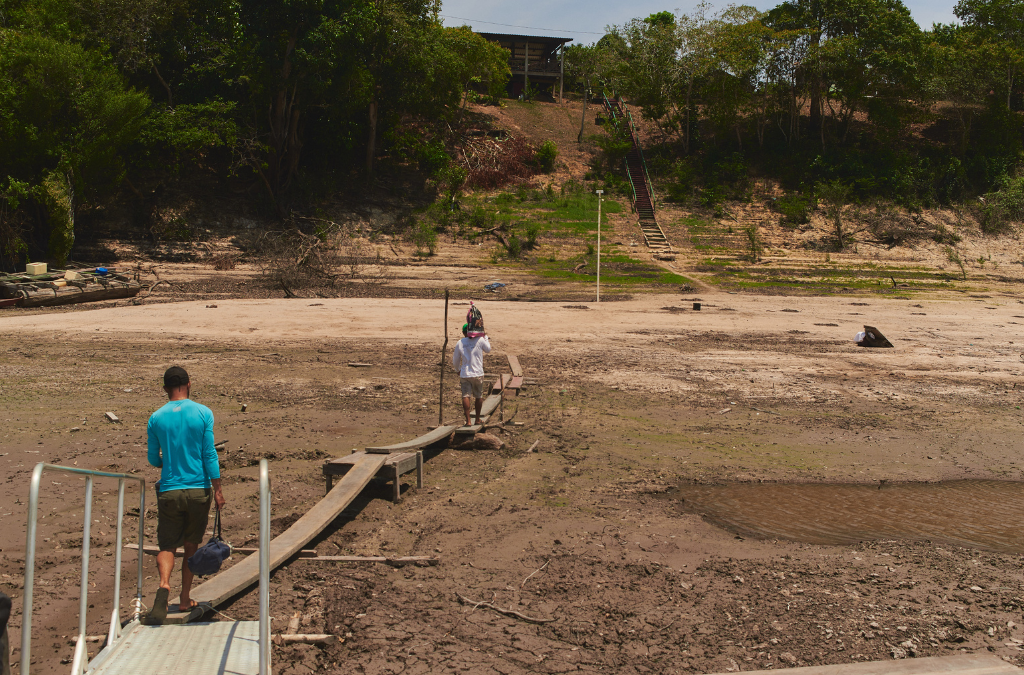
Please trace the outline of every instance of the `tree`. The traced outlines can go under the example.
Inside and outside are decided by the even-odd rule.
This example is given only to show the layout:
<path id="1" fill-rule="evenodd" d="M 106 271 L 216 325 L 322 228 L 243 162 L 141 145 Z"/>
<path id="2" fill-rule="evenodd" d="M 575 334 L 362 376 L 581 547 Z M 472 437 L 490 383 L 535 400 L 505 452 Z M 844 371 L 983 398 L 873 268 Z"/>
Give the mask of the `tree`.
<path id="1" fill-rule="evenodd" d="M 977 33 L 977 38 L 986 45 L 1003 69 L 1007 109 L 1011 109 L 1011 99 L 1017 75 L 1024 69 L 1024 0 L 959 0 L 954 9 L 956 16 Z"/>
<path id="2" fill-rule="evenodd" d="M 674 121 L 669 118 L 678 85 L 678 68 L 679 40 L 674 16 L 667 12 L 661 12 L 644 19 L 634 19 L 619 27 L 615 27 L 612 32 L 615 39 L 611 41 L 616 59 L 616 66 L 609 71 L 618 92 L 640 107 L 645 118 L 671 126 Z"/>
<path id="3" fill-rule="evenodd" d="M 469 90 L 474 81 L 487 83 L 490 94 L 498 98 L 504 91 L 512 72 L 508 64 L 509 51 L 496 43 L 488 41 L 465 25 L 457 28 L 445 28 L 442 33 L 445 53 L 445 62 L 450 70 L 449 77 L 462 84 L 463 90 L 463 109 L 468 101 Z"/>
<path id="4" fill-rule="evenodd" d="M 25 186 L 23 193 L 45 208 L 50 229 L 51 254 L 63 265 L 74 239 L 74 216 L 83 203 L 95 203 L 111 193 L 124 175 L 124 150 L 137 136 L 149 104 L 147 96 L 128 88 L 118 71 L 97 53 L 44 36 L 0 28 L 0 184 Z"/>
<path id="5" fill-rule="evenodd" d="M 577 140 L 582 145 L 587 106 L 590 95 L 590 88 L 593 81 L 598 75 L 601 70 L 604 50 L 596 44 L 587 45 L 577 44 L 566 47 L 563 56 L 566 73 L 580 81 L 582 86 L 583 109 L 581 120 L 581 125 Z"/>
<path id="6" fill-rule="evenodd" d="M 957 136 L 952 140 L 961 159 L 967 154 L 973 122 L 988 91 L 990 81 L 985 76 L 988 70 L 985 51 L 975 44 L 967 30 L 956 25 L 936 25 L 931 33 L 927 48 L 930 77 L 928 85 L 932 98 L 945 102 L 952 108 L 955 114 Z"/>

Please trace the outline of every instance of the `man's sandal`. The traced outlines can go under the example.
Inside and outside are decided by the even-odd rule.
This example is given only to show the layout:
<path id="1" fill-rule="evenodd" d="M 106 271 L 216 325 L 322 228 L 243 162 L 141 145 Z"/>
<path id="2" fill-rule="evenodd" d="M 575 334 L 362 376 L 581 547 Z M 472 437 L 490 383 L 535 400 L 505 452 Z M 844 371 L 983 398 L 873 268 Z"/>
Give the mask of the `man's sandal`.
<path id="1" fill-rule="evenodd" d="M 151 626 L 162 625 L 166 619 L 168 611 L 168 604 L 169 590 L 164 588 L 159 588 L 157 592 L 153 608 L 149 612 L 140 622 L 144 625 Z"/>

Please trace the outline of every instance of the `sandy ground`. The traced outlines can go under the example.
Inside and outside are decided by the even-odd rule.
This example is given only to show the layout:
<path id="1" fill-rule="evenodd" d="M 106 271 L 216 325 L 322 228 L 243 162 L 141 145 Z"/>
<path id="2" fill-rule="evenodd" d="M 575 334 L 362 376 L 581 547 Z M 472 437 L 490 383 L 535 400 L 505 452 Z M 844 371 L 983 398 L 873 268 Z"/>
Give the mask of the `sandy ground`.
<path id="1" fill-rule="evenodd" d="M 574 310 L 557 303 L 480 302 L 495 346 L 487 371 L 507 371 L 503 356 L 516 353 L 534 384 L 506 405 L 505 415 L 525 424 L 500 432 L 507 445 L 499 452 L 428 451 L 425 488 L 406 487 L 402 503 L 390 504 L 388 486 L 371 487 L 312 545 L 323 555 L 435 555 L 438 566 L 400 568 L 295 560 L 273 575 L 271 608 L 276 632 L 301 611 L 304 632 L 331 632 L 345 639 L 335 647 L 275 647 L 278 673 L 710 672 L 935 655 L 986 649 L 1020 665 L 1024 598 L 1024 538 L 1013 554 L 967 549 L 938 542 L 889 540 L 836 547 L 744 538 L 684 511 L 667 491 L 673 485 L 719 481 L 888 482 L 975 478 L 1023 480 L 1021 388 L 1024 306 L 1014 298 L 794 298 L 703 293 L 699 295 L 651 295 Z M 194 397 L 215 411 L 228 499 L 225 532 L 234 545 L 255 545 L 257 461 L 268 457 L 274 474 L 274 533 L 281 531 L 324 494 L 320 463 L 357 447 L 414 437 L 436 422 L 443 302 L 426 299 L 218 300 L 71 311 L 16 312 L 0 317 L 0 476 L 0 587 L 21 602 L 27 477 L 36 461 L 136 473 L 151 483 L 159 474 L 145 461 L 145 422 L 162 402 L 159 377 L 170 363 L 184 364 L 195 380 Z M 77 618 L 82 483 L 53 473 L 44 480 L 33 655 L 35 673 L 63 672 Z M 111 586 L 113 490 L 98 485 L 89 633 L 104 633 Z M 896 350 L 860 350 L 851 340 L 865 322 L 883 330 Z M 232 618 L 256 618 L 254 590 L 222 610 Z M 538 624 L 459 602 L 459 595 L 548 621 Z M 458 415 L 457 382 L 446 377 L 445 418 Z M 123 571 L 124 601 L 134 592 L 133 557 L 127 554 Z M 447 332 L 454 339 L 467 304 L 452 303 Z M 146 559 L 146 603 L 155 591 L 153 559 Z M 12 620 L 12 645 L 20 642 L 20 609 Z M 156 526 L 150 492 L 147 531 Z M 103 421 L 106 410 L 118 414 L 120 425 Z"/>

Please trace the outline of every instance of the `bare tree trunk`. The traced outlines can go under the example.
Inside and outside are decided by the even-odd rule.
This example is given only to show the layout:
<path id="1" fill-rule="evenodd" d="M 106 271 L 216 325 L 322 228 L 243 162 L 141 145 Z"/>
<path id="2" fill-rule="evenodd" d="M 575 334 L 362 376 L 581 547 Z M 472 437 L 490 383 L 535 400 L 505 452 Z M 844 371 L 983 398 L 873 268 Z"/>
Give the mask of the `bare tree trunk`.
<path id="1" fill-rule="evenodd" d="M 811 81 L 811 93 L 809 120 L 810 124 L 812 130 L 816 130 L 822 124 L 821 79 L 820 73 L 815 68 L 815 72 L 810 73 Z M 812 49 L 816 47 L 820 44 L 821 34 L 817 33 L 812 36 Z"/>
<path id="2" fill-rule="evenodd" d="M 268 110 L 269 137 L 271 149 L 268 181 L 275 194 L 286 186 L 298 165 L 301 144 L 298 139 L 299 112 L 296 107 L 297 95 L 297 84 L 293 85 L 290 95 L 287 88 L 292 64 L 290 59 L 297 42 L 297 31 L 293 31 L 289 37 L 280 74 L 281 82 Z"/>
<path id="3" fill-rule="evenodd" d="M 684 136 L 684 154 L 689 154 L 690 150 L 691 102 L 693 80 L 692 75 L 688 80 L 687 84 L 686 103 L 686 118 Z"/>
<path id="4" fill-rule="evenodd" d="M 171 90 L 169 86 L 160 73 L 154 61 L 152 63 L 152 70 L 165 90 L 168 100 L 168 107 L 173 109 L 173 98 Z"/>
<path id="5" fill-rule="evenodd" d="M 583 99 L 583 105 L 580 131 L 578 137 L 578 144 L 582 144 L 584 132 L 588 99 L 589 98 L 587 93 L 589 89 L 589 83 L 587 78 L 584 78 L 582 97 Z"/>
<path id="6" fill-rule="evenodd" d="M 367 148 L 366 155 L 366 170 L 368 179 L 372 178 L 374 166 L 375 147 L 377 128 L 378 104 L 375 99 L 370 102 L 368 111 L 369 119 L 369 127 Z"/>
<path id="7" fill-rule="evenodd" d="M 1013 87 L 1015 76 L 1015 69 L 1010 63 L 1007 68 L 1008 78 L 1007 103 L 1007 109 L 1008 111 L 1012 110 L 1011 106 L 1011 102 Z"/>

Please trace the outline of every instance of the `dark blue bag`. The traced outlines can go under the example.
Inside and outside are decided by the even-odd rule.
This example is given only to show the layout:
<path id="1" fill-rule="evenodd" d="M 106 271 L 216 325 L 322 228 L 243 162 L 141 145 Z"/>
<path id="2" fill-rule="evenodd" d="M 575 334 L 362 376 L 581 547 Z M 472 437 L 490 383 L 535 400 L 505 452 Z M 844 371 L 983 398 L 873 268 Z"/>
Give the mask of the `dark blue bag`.
<path id="1" fill-rule="evenodd" d="M 231 547 L 223 541 L 221 535 L 220 508 L 216 510 L 214 534 L 208 542 L 197 550 L 187 561 L 190 571 L 196 576 L 206 576 L 217 573 L 220 569 L 223 561 L 231 556 Z"/>

